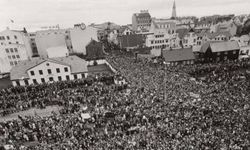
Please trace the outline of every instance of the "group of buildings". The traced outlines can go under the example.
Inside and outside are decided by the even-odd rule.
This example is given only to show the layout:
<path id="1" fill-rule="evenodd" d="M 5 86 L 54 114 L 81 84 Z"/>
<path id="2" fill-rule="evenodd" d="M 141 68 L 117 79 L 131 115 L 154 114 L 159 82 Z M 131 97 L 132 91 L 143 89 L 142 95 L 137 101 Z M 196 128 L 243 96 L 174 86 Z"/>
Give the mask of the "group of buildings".
<path id="1" fill-rule="evenodd" d="M 116 45 L 122 49 L 129 51 L 133 51 L 143 57 L 156 57 L 161 56 L 165 58 L 165 62 L 169 65 L 188 64 L 192 64 L 196 61 L 210 62 L 211 61 L 219 61 L 231 59 L 238 59 L 241 55 L 245 57 L 250 54 L 250 34 L 237 36 L 237 25 L 242 24 L 250 18 L 238 19 L 231 16 L 225 16 L 226 19 L 218 19 L 218 15 L 210 19 L 202 18 L 198 20 L 194 17 L 177 17 L 176 9 L 176 5 L 174 2 L 171 18 L 155 18 L 151 16 L 148 10 L 143 10 L 139 13 L 132 14 L 132 24 L 121 26 L 108 22 L 101 24 L 92 24 L 87 26 L 83 23 L 74 25 L 74 27 L 66 29 L 60 29 L 59 26 L 53 29 L 36 31 L 37 32 L 27 32 L 25 28 L 21 31 L 6 29 L 0 33 L 0 74 L 9 73 L 14 86 L 25 85 L 49 82 L 75 79 L 84 78 L 92 72 L 103 72 L 107 71 L 116 72 L 105 60 L 104 51 L 105 42 L 111 43 Z M 83 59 L 73 55 L 84 56 Z M 217 21 L 213 20 L 217 17 Z"/>

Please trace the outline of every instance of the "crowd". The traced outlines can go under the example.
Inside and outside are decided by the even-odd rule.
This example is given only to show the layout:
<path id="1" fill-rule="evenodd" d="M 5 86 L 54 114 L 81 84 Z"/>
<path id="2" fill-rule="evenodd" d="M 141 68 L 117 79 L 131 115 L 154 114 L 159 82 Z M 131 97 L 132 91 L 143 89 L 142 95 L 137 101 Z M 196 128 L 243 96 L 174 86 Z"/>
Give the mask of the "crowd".
<path id="1" fill-rule="evenodd" d="M 127 84 L 119 86 L 108 85 L 98 81 L 93 81 L 91 85 L 82 84 L 83 81 L 75 81 L 69 84 L 62 83 L 58 83 L 50 85 L 43 85 L 36 87 L 27 87 L 26 92 L 23 88 L 6 91 L 0 94 L 2 103 L 6 103 L 11 106 L 1 106 L 2 109 L 15 106 L 3 98 L 10 97 L 12 100 L 20 97 L 15 95 L 27 94 L 21 102 L 33 102 L 35 97 L 39 101 L 44 98 L 48 98 L 58 100 L 64 108 L 60 114 L 54 114 L 48 117 L 22 117 L 18 120 L 6 122 L 0 124 L 0 134 L 3 143 L 17 149 L 30 149 L 91 150 L 113 149 L 132 150 L 198 149 L 208 150 L 212 149 L 229 150 L 227 149 L 248 150 L 250 146 L 250 120 L 249 116 L 250 112 L 250 82 L 245 71 L 250 66 L 249 62 L 233 62 L 223 63 L 215 65 L 211 64 L 200 64 L 188 66 L 168 67 L 161 64 L 148 62 L 137 60 L 127 54 L 121 55 L 112 55 L 108 56 L 107 60 L 112 66 L 118 70 L 118 75 L 126 78 Z M 25 143 L 35 142 L 34 145 Z"/>

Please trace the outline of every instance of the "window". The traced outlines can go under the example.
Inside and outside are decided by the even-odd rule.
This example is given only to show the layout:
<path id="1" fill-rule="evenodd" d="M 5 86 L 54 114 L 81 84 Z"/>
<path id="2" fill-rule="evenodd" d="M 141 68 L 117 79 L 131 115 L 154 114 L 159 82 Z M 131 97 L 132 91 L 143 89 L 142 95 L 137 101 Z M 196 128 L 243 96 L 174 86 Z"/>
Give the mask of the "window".
<path id="1" fill-rule="evenodd" d="M 7 48 L 5 49 L 6 53 L 9 53 L 9 49 Z"/>
<path id="2" fill-rule="evenodd" d="M 33 79 L 33 83 L 36 84 L 38 84 L 36 79 Z"/>
<path id="3" fill-rule="evenodd" d="M 66 66 L 64 69 L 65 72 L 68 72 L 68 68 Z"/>
<path id="4" fill-rule="evenodd" d="M 154 44 L 154 41 L 151 41 L 151 44 Z"/>
<path id="5" fill-rule="evenodd" d="M 18 36 L 14 35 L 14 38 L 17 39 L 17 37 Z"/>
<path id="6" fill-rule="evenodd" d="M 14 52 L 13 49 L 14 48 L 10 48 L 10 52 L 13 53 Z"/>
<path id="7" fill-rule="evenodd" d="M 58 76 L 58 81 L 62 81 L 62 77 L 60 76 Z"/>
<path id="8" fill-rule="evenodd" d="M 11 56 L 8 56 L 9 59 L 11 59 Z"/>
<path id="9" fill-rule="evenodd" d="M 20 82 L 18 81 L 16 81 L 17 86 L 20 86 Z"/>
<path id="10" fill-rule="evenodd" d="M 41 82 L 44 83 L 45 83 L 45 79 L 43 78 L 41 78 Z"/>
<path id="11" fill-rule="evenodd" d="M 16 44 L 19 44 L 18 40 L 17 42 L 16 40 Z"/>
<path id="12" fill-rule="evenodd" d="M 54 80 L 52 76 L 51 78 L 50 76 L 49 81 L 53 82 Z"/>
<path id="13" fill-rule="evenodd" d="M 11 44 L 11 42 L 8 43 Z"/>
<path id="14" fill-rule="evenodd" d="M 17 57 L 14 55 L 12 55 L 12 58 L 15 59 Z"/>
<path id="15" fill-rule="evenodd" d="M 17 61 L 14 61 L 14 64 L 17 65 Z"/>
<path id="16" fill-rule="evenodd" d="M 14 48 L 14 51 L 17 52 L 18 52 L 17 48 Z"/>
<path id="17" fill-rule="evenodd" d="M 234 49 L 233 54 L 236 54 L 237 51 L 235 50 Z M 247 54 L 248 54 L 248 53 L 247 52 Z"/>
<path id="18" fill-rule="evenodd" d="M 31 76 L 34 76 L 35 75 L 34 71 L 30 71 Z"/>
<path id="19" fill-rule="evenodd" d="M 60 73 L 60 68 L 56 68 L 56 72 L 59 73 Z"/>
<path id="20" fill-rule="evenodd" d="M 51 74 L 51 72 L 52 74 L 51 69 L 46 70 L 48 71 L 48 74 Z"/>
<path id="21" fill-rule="evenodd" d="M 226 55 L 229 53 L 227 52 L 223 53 Z"/>
<path id="22" fill-rule="evenodd" d="M 168 39 L 166 39 L 166 43 L 168 43 Z"/>
<path id="23" fill-rule="evenodd" d="M 74 77 L 74 79 L 77 79 L 77 74 L 75 74 Z"/>
<path id="24" fill-rule="evenodd" d="M 15 64 L 11 61 L 10 60 L 10 65 L 13 66 Z"/>
<path id="25" fill-rule="evenodd" d="M 70 78 L 68 74 L 66 77 L 66 80 L 70 80 Z"/>
<path id="26" fill-rule="evenodd" d="M 7 38 L 7 40 L 11 39 L 8 37 L 10 36 L 5 37 Z"/>
<path id="27" fill-rule="evenodd" d="M 42 75 L 43 75 L 43 71 L 41 70 L 39 70 L 39 74 Z"/>
<path id="28" fill-rule="evenodd" d="M 24 80 L 25 85 L 29 85 L 29 84 L 28 80 Z"/>
<path id="29" fill-rule="evenodd" d="M 18 55 L 16 55 L 16 58 L 20 58 L 20 56 Z"/>
<path id="30" fill-rule="evenodd" d="M 85 78 L 85 74 L 81 74 L 82 78 Z"/>

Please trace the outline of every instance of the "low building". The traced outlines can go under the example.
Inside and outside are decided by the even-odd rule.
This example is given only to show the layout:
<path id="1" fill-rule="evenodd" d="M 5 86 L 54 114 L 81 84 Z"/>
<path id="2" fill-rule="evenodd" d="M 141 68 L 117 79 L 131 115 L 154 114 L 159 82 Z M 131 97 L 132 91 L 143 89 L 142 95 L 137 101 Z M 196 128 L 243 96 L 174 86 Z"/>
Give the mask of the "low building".
<path id="1" fill-rule="evenodd" d="M 182 49 L 168 50 L 164 50 L 162 53 L 164 59 L 167 65 L 171 66 L 180 65 L 187 65 L 194 64 L 195 58 L 193 52 L 191 48 L 185 48 L 187 49 Z"/>
<path id="2" fill-rule="evenodd" d="M 123 48 L 127 50 L 131 50 L 139 47 L 143 47 L 145 44 L 145 40 L 143 39 L 145 39 L 143 35 L 131 34 L 133 35 L 124 35 L 120 37 L 118 37 L 119 44 L 121 48 Z"/>
<path id="3" fill-rule="evenodd" d="M 77 79 L 79 79 L 87 77 L 88 73 L 87 65 L 88 65 L 87 61 L 84 60 L 76 56 L 67 56 L 69 57 L 47 58 L 36 58 L 29 60 L 22 61 L 16 66 L 11 69 L 10 74 L 10 78 L 12 82 L 13 86 L 22 86 L 36 84 L 40 84 L 48 82 L 61 81 Z"/>
<path id="4" fill-rule="evenodd" d="M 205 62 L 226 61 L 227 60 L 234 60 L 238 59 L 239 55 L 240 48 L 238 43 L 235 41 L 225 41 L 223 42 L 208 42 L 203 45 L 202 46 L 199 52 L 199 60 Z"/>

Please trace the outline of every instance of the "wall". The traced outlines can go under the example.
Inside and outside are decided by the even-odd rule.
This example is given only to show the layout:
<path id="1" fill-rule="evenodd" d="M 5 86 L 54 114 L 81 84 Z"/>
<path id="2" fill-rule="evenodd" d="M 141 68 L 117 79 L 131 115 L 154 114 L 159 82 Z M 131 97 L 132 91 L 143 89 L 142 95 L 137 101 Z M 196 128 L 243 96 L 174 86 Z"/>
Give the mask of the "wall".
<path id="1" fill-rule="evenodd" d="M 70 36 L 72 44 L 73 50 L 73 52 L 78 53 L 83 53 L 85 56 L 86 52 L 86 48 L 87 44 L 91 41 L 91 39 L 98 41 L 97 33 L 97 29 L 92 27 L 88 27 L 84 30 L 80 29 L 81 28 L 76 28 L 70 29 Z"/>

